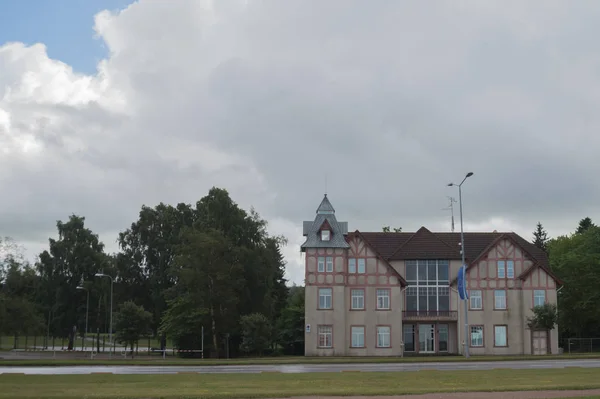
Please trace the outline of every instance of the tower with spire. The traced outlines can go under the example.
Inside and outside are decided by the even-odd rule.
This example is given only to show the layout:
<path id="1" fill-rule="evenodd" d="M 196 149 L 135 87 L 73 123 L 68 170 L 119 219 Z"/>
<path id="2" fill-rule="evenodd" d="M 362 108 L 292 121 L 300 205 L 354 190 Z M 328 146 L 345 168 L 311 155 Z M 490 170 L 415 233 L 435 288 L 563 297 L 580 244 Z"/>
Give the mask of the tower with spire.
<path id="1" fill-rule="evenodd" d="M 316 211 L 316 218 L 312 221 L 303 221 L 303 234 L 306 238 L 305 242 L 301 245 L 301 251 L 305 253 L 308 248 L 340 248 L 346 249 L 350 246 L 346 241 L 345 237 L 348 232 L 348 222 L 338 222 L 336 218 L 334 209 L 326 194 L 325 195 Z"/>

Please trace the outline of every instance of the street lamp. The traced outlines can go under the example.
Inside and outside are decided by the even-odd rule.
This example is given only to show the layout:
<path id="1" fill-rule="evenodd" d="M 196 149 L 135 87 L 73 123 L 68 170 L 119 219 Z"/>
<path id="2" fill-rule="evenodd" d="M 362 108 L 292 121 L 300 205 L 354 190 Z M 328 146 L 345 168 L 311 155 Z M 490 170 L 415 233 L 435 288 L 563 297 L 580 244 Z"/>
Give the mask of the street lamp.
<path id="1" fill-rule="evenodd" d="M 82 290 L 86 291 L 87 296 L 86 303 L 86 317 L 85 322 L 84 341 L 84 347 L 86 346 L 87 342 L 88 325 L 89 305 L 89 290 L 82 285 L 84 284 L 81 285 L 76 287 L 77 290 Z"/>
<path id="2" fill-rule="evenodd" d="M 463 272 L 466 273 L 465 252 L 463 222 L 462 192 L 461 188 L 466 179 L 472 176 L 474 172 L 468 172 L 459 185 L 450 182 L 447 186 L 458 186 L 459 192 L 460 223 L 461 227 L 461 253 Z M 465 357 L 468 358 L 469 356 L 468 326 L 468 310 L 467 299 L 465 298 L 464 302 L 465 322 L 464 331 L 465 353 Z M 466 292 L 466 286 L 465 289 Z"/>
<path id="3" fill-rule="evenodd" d="M 114 282 L 113 278 L 109 275 L 102 273 L 96 273 L 95 276 L 98 277 L 105 277 L 109 278 L 111 282 L 110 289 L 110 317 L 109 338 L 109 344 L 112 345 L 112 331 L 113 309 L 113 282 Z"/>

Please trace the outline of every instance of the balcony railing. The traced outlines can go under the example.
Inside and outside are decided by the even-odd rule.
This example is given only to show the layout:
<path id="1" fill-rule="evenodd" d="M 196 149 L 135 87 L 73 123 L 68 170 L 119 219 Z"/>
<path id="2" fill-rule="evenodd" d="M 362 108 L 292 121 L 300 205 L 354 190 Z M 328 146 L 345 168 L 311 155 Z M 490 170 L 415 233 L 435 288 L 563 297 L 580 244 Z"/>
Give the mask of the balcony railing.
<path id="1" fill-rule="evenodd" d="M 403 311 L 403 319 L 441 319 L 458 320 L 458 311 L 438 311 L 422 310 L 417 311 Z"/>

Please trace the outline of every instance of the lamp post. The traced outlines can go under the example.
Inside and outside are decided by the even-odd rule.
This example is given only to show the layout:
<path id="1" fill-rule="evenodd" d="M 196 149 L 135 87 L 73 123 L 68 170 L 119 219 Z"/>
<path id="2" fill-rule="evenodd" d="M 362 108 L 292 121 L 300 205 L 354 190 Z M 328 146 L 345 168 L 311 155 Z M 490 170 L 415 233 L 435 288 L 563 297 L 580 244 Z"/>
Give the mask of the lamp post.
<path id="1" fill-rule="evenodd" d="M 464 239 L 463 218 L 462 193 L 462 186 L 466 179 L 472 176 L 474 172 L 468 172 L 459 185 L 450 182 L 447 186 L 458 186 L 459 192 L 460 223 L 461 229 L 461 255 L 463 271 L 466 276 L 465 251 Z M 468 309 L 467 300 L 465 297 L 464 304 L 465 319 L 464 330 L 465 356 L 467 358 L 469 358 L 469 352 L 468 329 Z M 465 290 L 466 292 L 466 285 Z"/>
<path id="2" fill-rule="evenodd" d="M 112 352 L 112 331 L 113 309 L 113 282 L 114 282 L 113 278 L 109 275 L 102 273 L 96 273 L 95 276 L 98 277 L 107 277 L 109 278 L 111 282 L 110 289 L 110 314 L 109 339 L 109 343 L 111 346 L 111 354 Z"/>
<path id="3" fill-rule="evenodd" d="M 86 304 L 86 315 L 85 322 L 84 341 L 84 347 L 86 346 L 87 342 L 88 325 L 89 305 L 89 290 L 83 286 L 83 281 L 80 286 L 76 287 L 77 290 L 82 290 L 86 291 L 86 297 L 87 295 Z"/>

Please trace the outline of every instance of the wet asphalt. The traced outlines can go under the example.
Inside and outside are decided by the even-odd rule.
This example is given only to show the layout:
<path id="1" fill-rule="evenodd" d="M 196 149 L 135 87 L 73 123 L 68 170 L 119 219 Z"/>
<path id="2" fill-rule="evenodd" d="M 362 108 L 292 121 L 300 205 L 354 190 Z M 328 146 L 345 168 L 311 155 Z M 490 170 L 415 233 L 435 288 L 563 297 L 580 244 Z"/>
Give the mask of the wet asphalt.
<path id="1" fill-rule="evenodd" d="M 355 364 L 309 364 L 287 365 L 260 365 L 196 366 L 65 366 L 43 367 L 0 367 L 0 374 L 59 375 L 77 375 L 99 373 L 126 374 L 172 374 L 183 373 L 214 374 L 261 373 L 266 372 L 301 373 L 338 372 L 352 371 L 371 372 L 396 372 L 426 370 L 482 370 L 505 369 L 558 369 L 568 367 L 599 368 L 598 373 L 600 379 L 600 360 L 591 359 L 589 360 L 540 360 L 528 361 L 460 362 L 392 363 L 385 364 L 379 363 Z"/>

